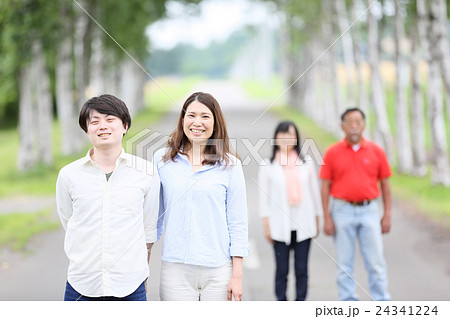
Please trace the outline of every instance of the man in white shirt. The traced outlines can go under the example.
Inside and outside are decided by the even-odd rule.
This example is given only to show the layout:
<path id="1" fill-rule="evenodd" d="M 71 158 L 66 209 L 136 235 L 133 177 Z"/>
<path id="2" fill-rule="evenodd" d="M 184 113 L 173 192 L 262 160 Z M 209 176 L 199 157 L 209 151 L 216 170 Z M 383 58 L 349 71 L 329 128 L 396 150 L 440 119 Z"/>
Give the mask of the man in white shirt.
<path id="1" fill-rule="evenodd" d="M 64 300 L 146 300 L 146 280 L 149 274 L 148 264 L 152 245 L 157 239 L 157 226 L 160 182 L 158 175 L 150 162 L 124 152 L 122 145 L 122 139 L 131 124 L 130 114 L 124 102 L 111 95 L 102 95 L 90 99 L 84 104 L 79 116 L 79 124 L 87 134 L 93 146 L 84 157 L 62 168 L 59 173 L 56 185 L 56 196 L 58 213 L 66 233 L 64 249 L 70 261 Z"/>

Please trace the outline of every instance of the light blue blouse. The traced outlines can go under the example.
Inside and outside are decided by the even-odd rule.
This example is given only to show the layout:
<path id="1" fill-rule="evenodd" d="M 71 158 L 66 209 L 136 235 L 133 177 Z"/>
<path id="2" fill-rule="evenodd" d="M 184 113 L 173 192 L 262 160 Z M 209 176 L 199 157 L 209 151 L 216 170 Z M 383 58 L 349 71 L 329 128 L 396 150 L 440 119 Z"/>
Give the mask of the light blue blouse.
<path id="1" fill-rule="evenodd" d="M 194 173 L 188 158 L 182 154 L 178 154 L 174 161 L 163 162 L 162 158 L 167 149 L 161 149 L 155 153 L 154 163 L 158 170 L 161 183 L 159 220 L 158 221 L 158 240 L 165 229 L 162 252 L 162 260 L 168 262 L 175 262 L 212 267 L 221 267 L 233 256 L 245 257 L 249 254 L 246 192 L 245 181 L 241 163 L 236 157 L 230 155 L 231 161 L 228 167 L 220 164 L 204 166 Z"/>

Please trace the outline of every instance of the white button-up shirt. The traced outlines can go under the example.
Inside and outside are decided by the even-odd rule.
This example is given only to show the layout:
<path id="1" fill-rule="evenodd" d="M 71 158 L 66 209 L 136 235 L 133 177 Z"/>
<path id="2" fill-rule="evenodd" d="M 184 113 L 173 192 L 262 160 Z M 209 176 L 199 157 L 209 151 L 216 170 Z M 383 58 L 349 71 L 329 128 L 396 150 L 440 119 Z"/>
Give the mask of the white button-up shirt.
<path id="1" fill-rule="evenodd" d="M 230 155 L 232 163 L 227 167 L 219 164 L 204 166 L 194 173 L 191 164 L 185 155 L 178 154 L 174 161 L 163 162 L 162 158 L 166 150 L 162 149 L 155 153 L 154 162 L 158 169 L 161 182 L 160 217 L 158 221 L 158 232 L 160 236 L 163 231 L 163 219 L 165 223 L 165 229 L 162 252 L 162 260 L 168 262 L 174 262 L 213 267 L 220 267 L 229 261 L 232 256 L 246 257 L 249 253 L 246 193 L 245 181 L 241 163 L 236 157 Z"/>
<path id="2" fill-rule="evenodd" d="M 112 174 L 108 181 L 103 170 L 90 158 L 90 152 L 84 157 L 62 168 L 59 174 L 56 185 L 56 196 L 58 213 L 63 226 L 66 231 L 64 248 L 70 262 L 68 270 L 68 281 L 76 291 L 83 295 L 92 297 L 107 296 L 123 297 L 133 293 L 149 274 L 146 244 L 157 241 L 157 223 L 159 204 L 159 178 L 151 163 L 135 156 L 126 153 L 122 150 Z"/>

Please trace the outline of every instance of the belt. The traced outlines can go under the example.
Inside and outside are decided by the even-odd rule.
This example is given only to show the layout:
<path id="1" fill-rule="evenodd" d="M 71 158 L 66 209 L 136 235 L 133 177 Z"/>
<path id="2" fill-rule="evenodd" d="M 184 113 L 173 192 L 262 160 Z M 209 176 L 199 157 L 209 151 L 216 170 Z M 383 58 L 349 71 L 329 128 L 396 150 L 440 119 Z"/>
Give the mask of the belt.
<path id="1" fill-rule="evenodd" d="M 373 201 L 375 200 L 373 199 L 369 200 L 359 201 L 345 201 L 348 203 L 354 206 L 364 206 L 368 205 Z"/>

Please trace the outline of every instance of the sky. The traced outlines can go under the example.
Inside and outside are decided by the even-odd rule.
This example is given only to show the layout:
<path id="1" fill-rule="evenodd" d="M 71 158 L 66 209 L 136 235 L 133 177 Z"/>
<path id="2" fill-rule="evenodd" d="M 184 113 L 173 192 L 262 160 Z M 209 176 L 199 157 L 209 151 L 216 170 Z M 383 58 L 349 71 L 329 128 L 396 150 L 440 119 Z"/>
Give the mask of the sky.
<path id="1" fill-rule="evenodd" d="M 171 1 L 167 3 L 167 18 L 159 21 L 153 24 L 147 29 L 147 33 L 150 38 L 152 49 L 170 49 L 182 42 L 194 45 L 199 48 L 205 48 L 212 40 L 224 40 L 233 32 L 248 24 L 254 25 L 263 24 L 273 26 L 277 25 L 277 20 L 273 13 L 273 9 L 268 4 L 249 0 L 204 0 L 200 5 L 196 6 L 199 10 L 194 10 L 179 3 Z"/>

